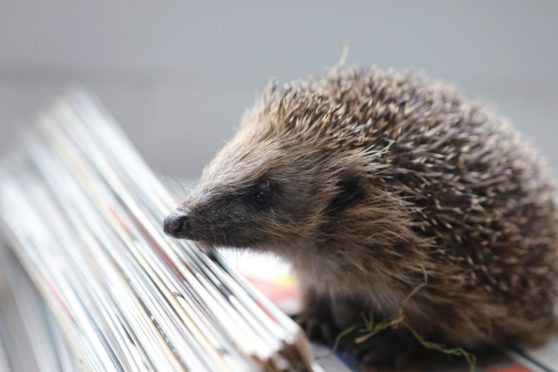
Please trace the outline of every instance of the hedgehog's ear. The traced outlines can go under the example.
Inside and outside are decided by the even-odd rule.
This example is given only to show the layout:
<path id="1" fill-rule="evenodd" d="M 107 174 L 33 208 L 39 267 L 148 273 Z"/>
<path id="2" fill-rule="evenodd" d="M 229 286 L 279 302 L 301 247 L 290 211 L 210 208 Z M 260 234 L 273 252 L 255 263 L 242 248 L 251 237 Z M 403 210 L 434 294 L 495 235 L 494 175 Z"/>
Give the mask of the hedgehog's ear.
<path id="1" fill-rule="evenodd" d="M 336 184 L 337 193 L 326 209 L 326 213 L 332 213 L 346 208 L 361 200 L 363 196 L 360 177 L 357 175 L 344 175 Z"/>

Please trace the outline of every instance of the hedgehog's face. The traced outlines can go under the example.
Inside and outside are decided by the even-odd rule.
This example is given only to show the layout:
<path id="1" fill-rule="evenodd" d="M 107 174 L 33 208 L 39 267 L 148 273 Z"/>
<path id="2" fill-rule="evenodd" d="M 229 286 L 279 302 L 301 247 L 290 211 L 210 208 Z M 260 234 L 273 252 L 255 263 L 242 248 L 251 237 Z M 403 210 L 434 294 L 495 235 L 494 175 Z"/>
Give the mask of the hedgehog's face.
<path id="1" fill-rule="evenodd" d="M 330 155 L 324 151 L 311 151 L 311 145 L 282 137 L 274 137 L 250 128 L 244 129 L 231 141 L 205 169 L 200 182 L 183 203 L 165 221 L 165 231 L 173 237 L 194 240 L 213 246 L 246 247 L 275 251 L 303 245 L 316 240 L 322 228 L 329 220 L 331 210 L 354 199 L 359 187 L 348 178 L 339 178 L 332 172 Z"/>

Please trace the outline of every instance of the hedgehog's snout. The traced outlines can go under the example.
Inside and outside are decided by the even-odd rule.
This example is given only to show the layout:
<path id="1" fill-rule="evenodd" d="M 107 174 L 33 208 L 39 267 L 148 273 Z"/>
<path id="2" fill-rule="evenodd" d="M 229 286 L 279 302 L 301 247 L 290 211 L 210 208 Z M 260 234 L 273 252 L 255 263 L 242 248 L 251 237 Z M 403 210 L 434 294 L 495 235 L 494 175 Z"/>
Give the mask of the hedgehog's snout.
<path id="1" fill-rule="evenodd" d="M 189 238 L 191 230 L 190 218 L 187 211 L 178 209 L 169 214 L 164 221 L 164 232 L 169 235 L 175 238 Z"/>

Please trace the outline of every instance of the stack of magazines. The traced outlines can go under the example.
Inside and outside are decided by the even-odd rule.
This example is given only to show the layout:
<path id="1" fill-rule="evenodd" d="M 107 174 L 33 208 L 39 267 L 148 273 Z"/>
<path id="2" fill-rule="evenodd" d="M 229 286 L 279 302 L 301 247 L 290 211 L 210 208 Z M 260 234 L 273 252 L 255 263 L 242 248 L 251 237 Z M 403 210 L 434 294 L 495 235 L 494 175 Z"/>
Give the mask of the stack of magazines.
<path id="1" fill-rule="evenodd" d="M 311 370 L 319 369 L 313 361 L 306 339 L 298 326 L 225 264 L 217 252 L 204 250 L 189 242 L 173 240 L 163 234 L 162 220 L 177 203 L 156 178 L 112 119 L 84 94 L 75 92 L 54 104 L 51 110 L 41 115 L 36 126 L 21 134 L 17 151 L 3 161 L 0 167 L 0 224 L 11 250 L 0 249 L 0 268 L 6 278 L 0 281 L 0 370 L 33 370 L 33 364 L 40 369 L 68 370 L 87 369 L 98 371 L 129 370 L 255 371 Z M 20 332 L 9 332 L 12 327 Z"/>

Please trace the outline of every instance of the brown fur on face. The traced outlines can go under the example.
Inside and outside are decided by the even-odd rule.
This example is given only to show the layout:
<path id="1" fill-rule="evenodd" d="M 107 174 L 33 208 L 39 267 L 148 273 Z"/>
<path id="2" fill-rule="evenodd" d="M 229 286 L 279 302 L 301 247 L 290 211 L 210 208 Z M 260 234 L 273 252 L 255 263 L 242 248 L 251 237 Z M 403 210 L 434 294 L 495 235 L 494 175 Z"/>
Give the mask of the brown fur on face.
<path id="1" fill-rule="evenodd" d="M 557 215 L 554 200 L 557 192 L 535 153 L 505 120 L 442 84 L 391 71 L 334 68 L 322 79 L 293 82 L 281 88 L 272 85 L 245 117 L 237 134 L 205 169 L 199 185 L 181 207 L 190 217 L 191 238 L 205 243 L 270 250 L 291 260 L 306 290 L 331 298 L 355 298 L 370 312 L 390 317 L 398 312 L 404 298 L 423 281 L 423 268 L 428 273 L 428 286 L 414 296 L 405 310 L 411 324 L 425 336 L 432 334 L 443 341 L 472 348 L 500 342 L 513 342 L 538 332 L 552 322 L 556 290 Z M 263 204 L 255 197 L 264 188 Z"/>

